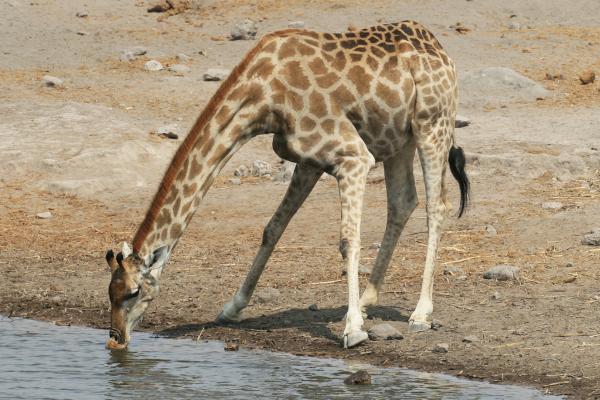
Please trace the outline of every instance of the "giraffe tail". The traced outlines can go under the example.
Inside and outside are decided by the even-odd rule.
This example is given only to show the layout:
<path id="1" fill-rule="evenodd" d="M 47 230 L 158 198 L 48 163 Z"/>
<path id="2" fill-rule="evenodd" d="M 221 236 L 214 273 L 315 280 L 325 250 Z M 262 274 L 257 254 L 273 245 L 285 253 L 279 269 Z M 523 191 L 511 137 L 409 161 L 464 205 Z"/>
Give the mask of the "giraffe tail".
<path id="1" fill-rule="evenodd" d="M 469 195 L 470 185 L 468 177 L 465 170 L 466 161 L 464 152 L 461 147 L 454 147 L 454 144 L 449 151 L 449 166 L 452 174 L 459 184 L 461 195 L 460 208 L 458 217 L 460 218 L 463 214 L 469 202 Z"/>

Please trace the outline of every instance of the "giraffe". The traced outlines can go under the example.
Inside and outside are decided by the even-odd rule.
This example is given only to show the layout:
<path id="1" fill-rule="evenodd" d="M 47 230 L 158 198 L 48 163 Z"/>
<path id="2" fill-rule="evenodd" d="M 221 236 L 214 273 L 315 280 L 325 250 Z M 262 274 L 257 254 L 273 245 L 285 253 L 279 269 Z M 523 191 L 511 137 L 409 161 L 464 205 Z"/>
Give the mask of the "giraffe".
<path id="1" fill-rule="evenodd" d="M 217 318 L 221 321 L 239 321 L 272 252 L 290 220 L 303 203 L 324 172 L 336 177 L 341 202 L 340 251 L 347 270 L 348 308 L 342 342 L 347 349 L 369 339 L 362 327 L 366 307 L 376 304 L 387 267 L 404 225 L 417 205 L 413 165 L 415 154 L 419 155 L 425 182 L 428 232 L 428 244 L 420 297 L 409 321 L 411 330 L 425 330 L 431 327 L 433 277 L 436 254 L 445 215 L 451 207 L 447 200 L 445 174 L 448 164 L 461 189 L 460 217 L 467 204 L 469 187 L 463 150 L 455 145 L 454 130 L 458 92 L 454 65 L 432 33 L 417 22 L 403 21 L 342 33 L 320 33 L 306 30 L 288 29 L 265 35 L 236 67 L 215 93 L 174 155 L 143 221 L 134 236 L 132 250 L 125 246 L 117 256 L 111 250 L 105 255 L 112 272 L 109 293 L 111 304 L 111 325 L 108 348 L 125 348 L 129 342 L 131 331 L 159 290 L 159 282 L 164 266 L 219 171 L 238 149 L 255 135 L 273 133 L 273 149 L 277 155 L 296 164 L 291 181 L 282 201 L 264 230 L 261 244 L 245 281 Z M 368 171 L 377 162 L 383 162 L 388 200 L 387 222 L 383 240 L 365 292 L 359 297 L 358 270 L 362 205 Z"/>

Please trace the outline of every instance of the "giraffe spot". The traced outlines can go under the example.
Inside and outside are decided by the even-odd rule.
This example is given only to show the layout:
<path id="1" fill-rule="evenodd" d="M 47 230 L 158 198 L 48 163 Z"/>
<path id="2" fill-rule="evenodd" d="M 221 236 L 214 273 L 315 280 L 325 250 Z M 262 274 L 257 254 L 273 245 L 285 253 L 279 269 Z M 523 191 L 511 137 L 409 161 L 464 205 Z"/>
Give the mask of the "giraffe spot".
<path id="1" fill-rule="evenodd" d="M 182 207 L 181 211 L 181 215 L 187 215 L 189 211 L 193 204 L 194 200 L 191 200 L 191 201 L 187 203 Z"/>
<path id="2" fill-rule="evenodd" d="M 381 76 L 396 84 L 400 82 L 401 78 L 401 74 L 398 67 L 398 58 L 395 56 L 389 58 L 387 62 L 383 65 Z"/>
<path id="3" fill-rule="evenodd" d="M 168 196 L 165 200 L 165 204 L 170 204 L 174 201 L 178 194 L 178 192 L 175 185 L 172 185 Z"/>
<path id="4" fill-rule="evenodd" d="M 401 98 L 398 92 L 387 86 L 381 83 L 378 83 L 376 89 L 376 95 L 386 103 L 389 107 L 396 108 L 401 105 Z"/>
<path id="5" fill-rule="evenodd" d="M 246 91 L 246 95 L 244 100 L 246 104 L 250 105 L 254 105 L 263 101 L 264 99 L 264 93 L 262 84 L 255 83 L 248 86 Z"/>
<path id="6" fill-rule="evenodd" d="M 323 43 L 322 49 L 325 51 L 332 51 L 336 49 L 337 49 L 338 45 L 337 42 L 328 42 L 324 44 Z"/>
<path id="7" fill-rule="evenodd" d="M 370 131 L 377 134 L 381 132 L 383 125 L 381 121 L 378 117 L 374 115 L 370 115 L 368 118 L 368 122 L 370 129 Z"/>
<path id="8" fill-rule="evenodd" d="M 292 37 L 285 40 L 282 44 L 278 52 L 278 58 L 281 60 L 294 56 L 296 52 L 298 41 L 297 39 Z"/>
<path id="9" fill-rule="evenodd" d="M 337 82 L 338 82 L 339 78 L 338 75 L 332 72 L 329 72 L 328 74 L 318 77 L 315 79 L 319 87 L 324 88 L 328 88 Z"/>
<path id="10" fill-rule="evenodd" d="M 304 107 L 304 102 L 302 96 L 296 92 L 291 90 L 289 90 L 285 92 L 285 94 L 286 102 L 296 111 L 301 111 Z"/>
<path id="11" fill-rule="evenodd" d="M 354 96 L 344 85 L 339 85 L 336 89 L 332 91 L 330 95 L 332 99 L 332 102 L 342 108 L 347 105 L 354 103 L 356 100 Z"/>
<path id="12" fill-rule="evenodd" d="M 180 181 L 184 179 L 186 170 L 185 172 L 183 169 L 180 169 L 176 176 L 176 181 Z"/>
<path id="13" fill-rule="evenodd" d="M 377 60 L 373 57 L 371 55 L 367 55 L 366 60 L 367 65 L 369 66 L 371 70 L 375 72 L 378 68 L 379 64 Z"/>
<path id="14" fill-rule="evenodd" d="M 306 116 L 301 119 L 300 123 L 300 127 L 302 131 L 312 131 L 316 126 L 316 122 L 311 118 Z"/>
<path id="15" fill-rule="evenodd" d="M 421 50 L 422 48 L 421 42 L 416 38 L 412 37 L 410 40 L 413 46 L 416 50 Z"/>
<path id="16" fill-rule="evenodd" d="M 268 53 L 274 53 L 277 48 L 277 42 L 275 41 L 271 41 L 269 44 L 265 45 L 261 51 L 261 52 Z"/>
<path id="17" fill-rule="evenodd" d="M 229 96 L 228 94 L 227 99 L 228 101 L 237 102 L 243 100 L 245 93 L 245 85 L 238 85 L 237 87 L 230 91 Z"/>
<path id="18" fill-rule="evenodd" d="M 362 60 L 363 56 L 363 54 L 357 53 L 351 53 L 350 56 L 351 62 L 358 63 Z"/>
<path id="19" fill-rule="evenodd" d="M 320 134 L 315 132 L 316 133 L 311 134 L 307 136 L 300 136 L 298 139 L 302 151 L 305 153 L 312 149 L 319 143 L 321 139 L 321 135 Z"/>
<path id="20" fill-rule="evenodd" d="M 197 190 L 197 186 L 198 187 L 196 183 L 194 183 L 190 185 L 186 184 L 183 185 L 183 189 L 184 197 L 189 197 L 195 194 Z"/>
<path id="21" fill-rule="evenodd" d="M 328 33 L 324 33 L 323 35 L 324 39 L 329 40 L 334 40 L 334 36 L 332 34 Z"/>
<path id="22" fill-rule="evenodd" d="M 392 44 L 384 42 L 381 42 L 376 45 L 378 46 L 388 53 L 394 53 L 396 50 L 396 48 L 394 44 Z"/>
<path id="23" fill-rule="evenodd" d="M 215 119 L 218 125 L 223 126 L 226 122 L 230 120 L 231 112 L 230 108 L 226 105 L 223 105 L 216 114 Z"/>
<path id="24" fill-rule="evenodd" d="M 415 91 L 415 85 L 413 80 L 408 78 L 406 79 L 404 79 L 404 80 L 401 87 L 402 92 L 404 95 L 405 99 L 407 99 L 411 98 Z"/>
<path id="25" fill-rule="evenodd" d="M 313 91 L 309 97 L 309 111 L 318 118 L 321 118 L 327 115 L 327 106 L 324 97 L 319 92 Z"/>
<path id="26" fill-rule="evenodd" d="M 308 89 L 310 83 L 307 77 L 302 69 L 301 65 L 299 61 L 292 61 L 287 63 L 283 71 L 283 75 L 286 80 L 291 86 L 304 90 Z"/>
<path id="27" fill-rule="evenodd" d="M 305 56 L 309 56 L 314 54 L 315 53 L 315 49 L 310 46 L 303 43 L 299 43 L 297 47 L 297 50 L 300 55 Z"/>
<path id="28" fill-rule="evenodd" d="M 356 47 L 357 44 L 355 40 L 342 40 L 340 43 L 341 47 L 345 48 L 346 49 L 352 49 L 352 48 Z"/>
<path id="29" fill-rule="evenodd" d="M 156 220 L 156 225 L 159 227 L 170 224 L 172 221 L 171 213 L 170 212 L 167 208 L 163 208 L 158 217 Z"/>
<path id="30" fill-rule="evenodd" d="M 391 141 L 392 141 L 397 138 L 396 137 L 395 131 L 391 128 L 387 128 L 386 130 L 385 128 L 384 134 L 387 139 Z"/>
<path id="31" fill-rule="evenodd" d="M 418 38 L 422 40 L 424 40 L 424 38 L 423 33 L 421 29 L 416 29 L 416 33 Z"/>
<path id="32" fill-rule="evenodd" d="M 436 104 L 437 100 L 436 97 L 432 96 L 425 96 L 423 99 L 424 103 L 429 107 L 435 104 Z"/>
<path id="33" fill-rule="evenodd" d="M 183 233 L 181 224 L 177 223 L 176 223 L 172 225 L 170 231 L 170 238 L 173 239 L 179 238 L 182 234 Z"/>
<path id="34" fill-rule="evenodd" d="M 325 119 L 325 120 L 321 122 L 321 128 L 325 133 L 330 134 L 334 134 L 335 122 L 334 120 L 329 118 L 330 119 Z"/>
<path id="35" fill-rule="evenodd" d="M 318 58 L 314 58 L 311 62 L 307 63 L 312 72 L 316 75 L 321 75 L 326 74 L 328 70 L 322 59 Z"/>
<path id="36" fill-rule="evenodd" d="M 364 39 L 369 37 L 370 36 L 370 32 L 367 30 L 361 30 L 359 33 L 359 37 Z"/>
<path id="37" fill-rule="evenodd" d="M 380 38 L 377 38 L 376 36 L 372 36 L 368 38 L 368 41 L 373 44 L 374 44 L 380 41 Z"/>
<path id="38" fill-rule="evenodd" d="M 270 58 L 264 57 L 255 62 L 256 63 L 247 71 L 247 78 L 252 79 L 253 77 L 257 77 L 263 80 L 270 76 L 274 70 L 274 66 Z"/>
<path id="39" fill-rule="evenodd" d="M 201 149 L 201 153 L 205 158 L 212 147 L 213 149 L 214 144 L 214 140 L 211 136 L 204 144 Z"/>
<path id="40" fill-rule="evenodd" d="M 414 51 L 414 47 L 412 45 L 405 41 L 403 41 L 398 44 L 397 51 L 400 53 L 406 53 Z"/>
<path id="41" fill-rule="evenodd" d="M 354 32 L 346 32 L 345 35 L 346 38 L 354 38 L 356 37 L 356 33 Z"/>
<path id="42" fill-rule="evenodd" d="M 376 57 L 382 58 L 386 56 L 386 54 L 383 50 L 378 47 L 373 47 L 372 46 L 371 51 Z"/>
<path id="43" fill-rule="evenodd" d="M 374 99 L 369 99 L 364 102 L 364 104 L 368 115 L 375 116 L 381 120 L 382 121 L 388 121 L 389 119 L 389 113 L 381 107 L 379 105 Z"/>
<path id="44" fill-rule="evenodd" d="M 177 198 L 175 202 L 173 204 L 173 215 L 176 216 L 178 215 L 181 204 L 181 199 L 179 198 Z"/>
<path id="45" fill-rule="evenodd" d="M 167 235 L 168 233 L 166 229 L 163 229 L 161 232 L 160 237 L 161 241 L 165 241 L 167 239 Z"/>
<path id="46" fill-rule="evenodd" d="M 406 35 L 411 36 L 414 34 L 412 28 L 405 24 L 402 24 L 400 27 L 400 28 Z"/>
<path id="47" fill-rule="evenodd" d="M 224 154 L 226 153 L 227 149 L 223 144 L 219 144 L 217 148 L 215 150 L 212 157 L 207 162 L 209 166 L 215 165 L 222 159 Z"/>
<path id="48" fill-rule="evenodd" d="M 358 90 L 359 94 L 363 95 L 369 92 L 370 87 L 370 83 L 372 79 L 372 75 L 366 73 L 363 67 L 359 66 L 355 66 L 350 69 L 348 73 L 348 77 L 354 84 Z"/>

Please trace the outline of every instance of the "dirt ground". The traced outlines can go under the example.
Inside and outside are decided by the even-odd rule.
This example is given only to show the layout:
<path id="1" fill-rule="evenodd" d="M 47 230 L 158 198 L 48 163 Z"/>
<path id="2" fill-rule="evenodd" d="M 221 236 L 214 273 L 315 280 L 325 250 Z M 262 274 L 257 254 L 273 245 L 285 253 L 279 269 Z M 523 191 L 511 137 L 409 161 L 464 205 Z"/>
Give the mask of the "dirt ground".
<path id="1" fill-rule="evenodd" d="M 268 137 L 256 138 L 233 157 L 213 186 L 173 255 L 162 279 L 161 295 L 148 310 L 139 329 L 176 337 L 239 339 L 243 347 L 262 348 L 298 354 L 363 360 L 374 364 L 445 372 L 458 376 L 534 386 L 546 392 L 578 398 L 600 398 L 600 248 L 580 244 L 583 235 L 600 224 L 600 84 L 581 85 L 577 75 L 589 68 L 600 74 L 600 12 L 594 0 L 582 1 L 445 1 L 356 1 L 191 1 L 192 8 L 175 15 L 147 13 L 144 1 L 3 0 L 0 24 L 0 305 L 1 314 L 104 328 L 109 327 L 108 268 L 103 259 L 104 251 L 132 238 L 164 170 L 179 141 L 162 139 L 150 133 L 161 125 L 176 124 L 184 135 L 219 84 L 200 79 L 208 67 L 232 68 L 255 42 L 225 40 L 234 24 L 247 16 L 258 22 L 259 34 L 286 27 L 289 22 L 303 20 L 309 29 L 330 31 L 414 18 L 433 30 L 457 64 L 459 75 L 483 67 L 509 67 L 545 86 L 551 93 L 544 101 L 499 103 L 463 92 L 460 111 L 474 122 L 455 134 L 468 153 L 473 205 L 462 219 L 448 218 L 440 250 L 434 290 L 434 317 L 442 323 L 439 329 L 417 334 L 408 332 L 408 318 L 417 301 L 425 255 L 426 231 L 422 177 L 417 176 L 421 204 L 410 220 L 396 250 L 378 306 L 371 309 L 365 328 L 386 320 L 405 334 L 402 340 L 369 343 L 347 351 L 340 348 L 347 292 L 338 247 L 339 201 L 334 179 L 323 179 L 288 228 L 259 283 L 258 295 L 276 287 L 280 294 L 261 302 L 253 300 L 239 325 L 217 326 L 212 321 L 242 282 L 260 242 L 263 229 L 287 187 L 266 177 L 230 181 L 235 167 L 260 159 L 278 165 Z M 372 170 L 365 201 L 361 263 L 367 266 L 373 263 L 386 221 L 385 187 L 380 166 Z M 505 283 L 482 279 L 483 272 L 498 263 L 519 266 L 521 279 Z M 182 62 L 191 68 L 181 76 L 169 71 L 147 72 L 142 65 L 152 58 L 168 65 Z M 135 46 L 146 46 L 148 53 L 129 63 L 118 60 L 122 51 Z M 45 88 L 40 81 L 45 74 L 63 78 L 63 88 Z M 430 350 L 441 342 L 449 344 L 449 353 L 435 353 Z M 560 201 L 559 209 L 543 209 L 542 202 Z M 460 267 L 464 274 L 443 274 L 448 266 Z M 459 22 L 471 30 L 462 34 L 450 27 Z M 458 206 L 458 189 L 451 184 L 451 200 Z M 564 79 L 545 80 L 546 73 L 563 75 Z M 189 61 L 176 61 L 178 52 L 192 57 Z M 37 213 L 51 211 L 51 219 L 36 218 Z M 476 335 L 479 341 L 463 342 L 467 335 Z M 491 224 L 496 234 L 485 231 Z M 369 276 L 361 275 L 362 287 Z"/>

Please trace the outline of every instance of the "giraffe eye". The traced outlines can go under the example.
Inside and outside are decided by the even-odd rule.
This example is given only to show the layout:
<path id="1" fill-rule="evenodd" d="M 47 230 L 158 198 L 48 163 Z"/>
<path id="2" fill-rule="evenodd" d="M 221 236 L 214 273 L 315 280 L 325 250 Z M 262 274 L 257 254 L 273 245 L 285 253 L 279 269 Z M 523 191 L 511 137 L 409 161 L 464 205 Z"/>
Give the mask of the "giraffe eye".
<path id="1" fill-rule="evenodd" d="M 131 292 L 125 296 L 124 300 L 128 300 L 134 298 L 138 296 L 140 292 L 140 288 L 138 287 Z"/>

